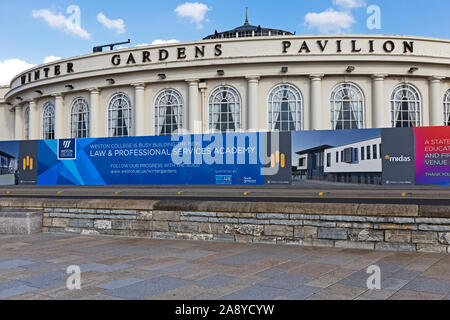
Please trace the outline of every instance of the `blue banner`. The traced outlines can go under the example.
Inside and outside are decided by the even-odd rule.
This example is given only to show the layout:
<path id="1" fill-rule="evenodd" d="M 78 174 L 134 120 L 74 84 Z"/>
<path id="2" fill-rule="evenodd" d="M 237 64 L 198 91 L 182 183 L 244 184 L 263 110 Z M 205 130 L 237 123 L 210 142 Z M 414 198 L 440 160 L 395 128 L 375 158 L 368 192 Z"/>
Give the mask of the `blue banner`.
<path id="1" fill-rule="evenodd" d="M 264 134 L 256 133 L 235 134 L 195 135 L 173 136 L 82 139 L 42 140 L 38 142 L 38 185 L 264 185 L 263 165 L 259 158 L 264 152 Z"/>

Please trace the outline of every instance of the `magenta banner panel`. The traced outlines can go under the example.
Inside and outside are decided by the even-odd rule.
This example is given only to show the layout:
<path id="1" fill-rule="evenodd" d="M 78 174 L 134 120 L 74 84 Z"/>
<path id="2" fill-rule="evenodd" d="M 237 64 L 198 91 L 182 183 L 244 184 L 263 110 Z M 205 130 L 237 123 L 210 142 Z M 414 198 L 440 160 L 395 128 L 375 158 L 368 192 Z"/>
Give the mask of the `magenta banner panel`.
<path id="1" fill-rule="evenodd" d="M 416 160 L 416 183 L 419 184 L 450 185 L 450 127 L 420 127 L 418 128 L 414 128 Z"/>

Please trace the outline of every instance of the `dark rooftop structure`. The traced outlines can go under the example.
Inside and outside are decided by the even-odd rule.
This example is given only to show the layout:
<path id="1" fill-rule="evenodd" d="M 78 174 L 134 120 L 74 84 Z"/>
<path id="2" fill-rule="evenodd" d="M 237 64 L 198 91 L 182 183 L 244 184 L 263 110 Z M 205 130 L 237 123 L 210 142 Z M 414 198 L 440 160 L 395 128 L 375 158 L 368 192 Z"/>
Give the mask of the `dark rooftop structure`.
<path id="1" fill-rule="evenodd" d="M 294 35 L 291 32 L 282 30 L 266 28 L 262 28 L 261 26 L 256 26 L 250 25 L 248 18 L 248 8 L 246 11 L 246 19 L 244 25 L 228 31 L 218 33 L 216 29 L 215 33 L 204 38 L 203 40 L 215 39 L 232 38 L 250 37 L 267 36 L 279 36 Z"/>
<path id="2" fill-rule="evenodd" d="M 296 154 L 301 155 L 315 152 L 320 151 L 327 150 L 325 149 L 333 148 L 333 146 L 328 145 L 324 144 L 326 145 L 321 145 L 316 147 L 304 150 L 296 152 Z"/>

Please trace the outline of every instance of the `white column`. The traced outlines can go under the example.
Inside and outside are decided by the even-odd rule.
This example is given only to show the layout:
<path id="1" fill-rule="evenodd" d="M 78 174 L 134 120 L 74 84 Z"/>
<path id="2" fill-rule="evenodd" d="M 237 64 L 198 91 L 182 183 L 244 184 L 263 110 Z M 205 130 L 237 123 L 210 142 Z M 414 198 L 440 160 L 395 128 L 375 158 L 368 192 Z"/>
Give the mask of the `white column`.
<path id="1" fill-rule="evenodd" d="M 62 95 L 58 94 L 59 95 L 55 95 L 55 139 L 63 139 L 65 138 L 64 127 L 65 129 L 64 104 L 64 99 Z"/>
<path id="2" fill-rule="evenodd" d="M 199 85 L 201 96 L 200 94 L 200 98 L 201 108 L 200 109 L 202 126 L 202 134 L 208 132 L 209 124 L 209 110 L 208 106 L 206 102 L 206 92 L 207 88 L 205 82 L 204 82 L 202 83 L 201 84 L 201 88 Z"/>
<path id="3" fill-rule="evenodd" d="M 444 126 L 443 96 L 441 94 L 441 83 L 442 77 L 431 77 L 429 80 L 429 104 L 430 126 Z"/>
<path id="4" fill-rule="evenodd" d="M 259 123 L 258 118 L 259 120 L 258 105 L 258 97 L 259 81 L 260 77 L 256 76 L 247 76 L 248 82 L 248 95 L 247 99 L 248 101 L 247 108 L 247 112 L 244 113 L 248 121 L 243 121 L 243 124 L 246 125 L 246 129 L 244 126 L 242 129 L 251 132 L 258 131 L 259 127 Z"/>
<path id="5" fill-rule="evenodd" d="M 23 140 L 23 132 L 24 128 L 23 123 L 24 123 L 23 114 L 23 107 L 21 106 L 16 106 L 15 109 L 15 140 Z"/>
<path id="6" fill-rule="evenodd" d="M 23 140 L 23 107 L 21 106 L 16 106 L 14 110 L 14 139 L 17 140 Z"/>
<path id="7" fill-rule="evenodd" d="M 198 80 L 188 80 L 189 89 L 188 96 L 188 121 L 187 119 L 188 126 L 185 128 L 192 134 L 197 134 L 201 133 L 201 125 L 200 121 L 201 121 L 199 114 L 200 114 L 199 109 L 198 100 L 199 102 L 199 95 Z"/>
<path id="8" fill-rule="evenodd" d="M 389 101 L 385 99 L 384 94 L 384 80 L 387 75 L 381 74 L 377 74 L 372 76 L 372 128 L 386 128 L 390 127 L 389 112 Z"/>
<path id="9" fill-rule="evenodd" d="M 104 121 L 100 119 L 100 92 L 97 88 L 94 88 L 90 89 L 90 101 L 89 128 L 89 137 L 96 138 L 101 137 L 101 125 Z"/>
<path id="10" fill-rule="evenodd" d="M 135 136 L 144 136 L 146 135 L 145 124 L 149 122 L 147 120 L 146 122 L 145 111 L 145 84 L 139 83 L 141 84 L 136 84 L 134 85 L 135 89 L 135 115 L 134 113 L 135 121 Z"/>
<path id="11" fill-rule="evenodd" d="M 310 118 L 311 130 L 319 130 L 324 129 L 322 124 L 323 122 L 322 89 L 322 82 L 323 74 L 317 74 L 309 76 L 311 80 L 310 91 L 311 91 L 310 96 L 310 111 L 309 109 Z"/>
<path id="12" fill-rule="evenodd" d="M 29 139 L 32 140 L 37 140 L 40 138 L 39 135 L 39 124 L 40 124 L 38 112 L 37 104 L 35 100 L 30 100 L 29 105 L 30 109 L 29 118 Z"/>

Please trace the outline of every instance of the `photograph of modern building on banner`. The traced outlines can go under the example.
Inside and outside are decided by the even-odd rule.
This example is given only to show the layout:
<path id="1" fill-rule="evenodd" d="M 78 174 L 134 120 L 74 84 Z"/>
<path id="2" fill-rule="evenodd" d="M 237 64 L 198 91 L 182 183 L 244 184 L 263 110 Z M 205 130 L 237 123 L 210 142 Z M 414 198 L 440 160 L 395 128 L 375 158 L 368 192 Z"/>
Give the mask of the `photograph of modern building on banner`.
<path id="1" fill-rule="evenodd" d="M 0 142 L 0 185 L 12 185 L 17 184 L 18 163 L 19 143 L 12 141 L 10 142 Z"/>
<path id="2" fill-rule="evenodd" d="M 377 185 L 381 184 L 382 170 L 381 142 L 381 130 L 371 129 L 373 130 L 345 130 L 338 133 L 331 131 L 293 132 L 292 135 L 293 172 L 292 170 L 294 184 L 315 183 L 319 182 L 326 183 L 337 183 L 366 184 Z"/>

